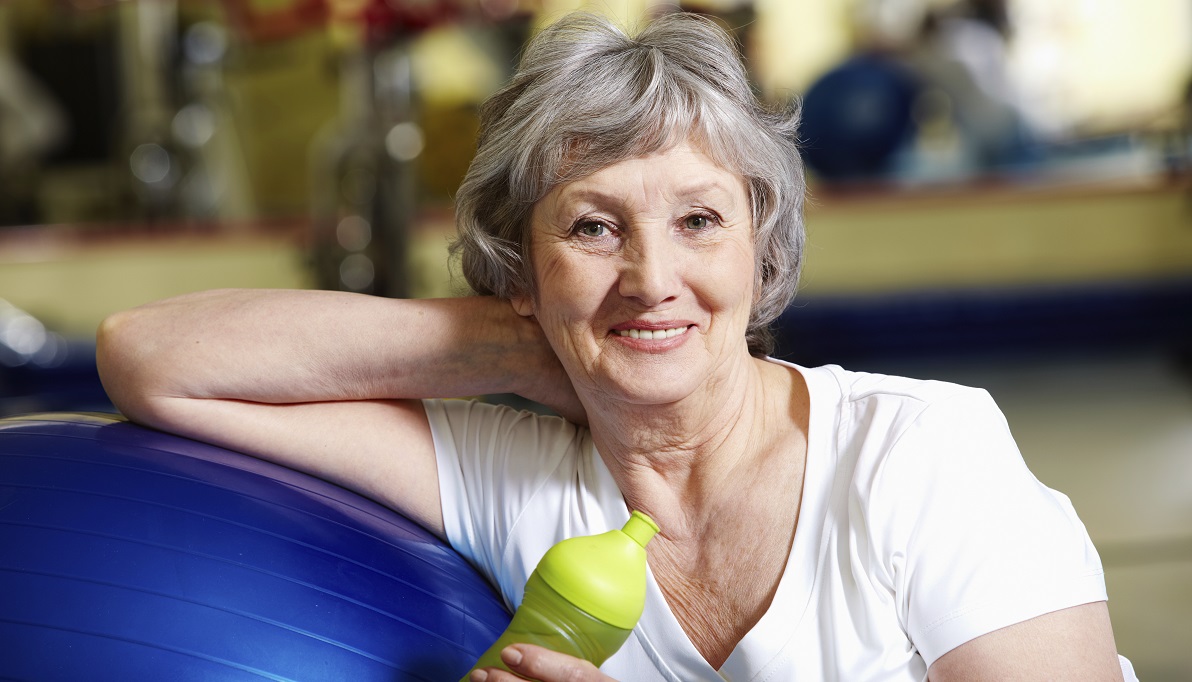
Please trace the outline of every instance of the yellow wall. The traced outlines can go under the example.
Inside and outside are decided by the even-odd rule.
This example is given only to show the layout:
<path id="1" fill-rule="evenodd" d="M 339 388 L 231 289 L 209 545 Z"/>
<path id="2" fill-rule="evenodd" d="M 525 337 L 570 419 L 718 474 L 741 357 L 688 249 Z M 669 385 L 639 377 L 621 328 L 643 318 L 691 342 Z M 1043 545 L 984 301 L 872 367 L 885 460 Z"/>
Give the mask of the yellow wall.
<path id="1" fill-rule="evenodd" d="M 1163 185 L 1112 189 L 966 191 L 912 199 L 902 196 L 821 199 L 808 210 L 808 243 L 803 288 L 807 293 L 872 292 L 920 288 L 1048 284 L 1119 278 L 1192 275 L 1192 207 L 1185 188 Z"/>
<path id="2" fill-rule="evenodd" d="M 756 0 L 755 7 L 758 17 L 753 37 L 755 42 L 749 54 L 751 68 L 766 96 L 778 100 L 785 100 L 806 90 L 818 76 L 845 59 L 853 48 L 850 24 L 851 3 L 841 0 Z"/>
<path id="3" fill-rule="evenodd" d="M 292 240 L 256 238 L 184 238 L 163 238 L 141 242 L 117 242 L 91 247 L 65 245 L 0 250 L 0 297 L 35 316 L 56 331 L 75 336 L 90 337 L 106 314 L 165 297 L 203 289 L 223 287 L 272 287 L 301 288 L 311 285 L 303 264 L 304 254 Z"/>

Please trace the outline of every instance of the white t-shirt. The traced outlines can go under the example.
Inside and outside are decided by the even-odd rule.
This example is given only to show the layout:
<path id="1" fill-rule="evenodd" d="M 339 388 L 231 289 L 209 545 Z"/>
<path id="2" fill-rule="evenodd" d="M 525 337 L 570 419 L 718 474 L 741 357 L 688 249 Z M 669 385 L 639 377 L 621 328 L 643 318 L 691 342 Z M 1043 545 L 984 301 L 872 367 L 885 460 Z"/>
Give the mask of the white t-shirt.
<path id="1" fill-rule="evenodd" d="M 786 567 L 769 609 L 717 671 L 701 657 L 674 616 L 651 574 L 644 615 L 625 646 L 602 666 L 603 672 L 624 681 L 769 680 L 925 680 L 928 666 L 947 651 L 984 633 L 1059 609 L 1107 599 L 1100 559 L 1067 497 L 1042 485 L 1027 469 L 1003 417 L 986 392 L 945 383 L 850 372 L 834 366 L 810 369 L 792 366 L 805 376 L 811 397 L 807 462 L 798 525 Z M 476 402 L 427 400 L 425 404 L 435 444 L 446 533 L 450 544 L 492 581 L 512 609 L 520 603 L 526 581 L 544 552 L 561 539 L 620 528 L 630 514 L 588 431 L 558 419 Z"/>

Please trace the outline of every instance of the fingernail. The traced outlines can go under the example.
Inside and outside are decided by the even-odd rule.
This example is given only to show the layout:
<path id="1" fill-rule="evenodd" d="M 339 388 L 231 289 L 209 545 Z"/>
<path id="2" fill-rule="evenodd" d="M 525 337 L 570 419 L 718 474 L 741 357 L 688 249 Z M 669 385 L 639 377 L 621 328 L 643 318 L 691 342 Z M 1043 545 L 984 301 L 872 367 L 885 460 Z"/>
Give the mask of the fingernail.
<path id="1" fill-rule="evenodd" d="M 483 682 L 487 679 L 488 675 L 487 671 L 483 670 L 473 670 L 469 676 L 469 682 Z"/>
<path id="2" fill-rule="evenodd" d="M 504 663 L 509 666 L 516 666 L 520 664 L 523 657 L 521 652 L 515 648 L 511 647 L 507 647 L 501 651 L 500 657 Z"/>

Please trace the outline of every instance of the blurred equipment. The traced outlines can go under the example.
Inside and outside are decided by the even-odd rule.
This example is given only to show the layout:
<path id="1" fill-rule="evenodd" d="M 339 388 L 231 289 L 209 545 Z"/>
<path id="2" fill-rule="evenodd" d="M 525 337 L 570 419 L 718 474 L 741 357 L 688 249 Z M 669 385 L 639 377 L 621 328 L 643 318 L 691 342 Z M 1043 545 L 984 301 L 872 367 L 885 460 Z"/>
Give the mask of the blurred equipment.
<path id="1" fill-rule="evenodd" d="M 0 678 L 39 680 L 163 680 L 185 678 L 209 680 L 457 680 L 510 620 L 495 592 L 465 560 L 432 535 L 397 513 L 327 482 L 249 456 L 140 427 L 108 416 L 58 413 L 0 421 Z"/>
<path id="2" fill-rule="evenodd" d="M 894 167 L 896 152 L 912 141 L 916 131 L 912 117 L 912 107 L 920 88 L 912 73 L 890 57 L 878 52 L 859 54 L 826 73 L 812 85 L 803 97 L 801 133 L 805 161 L 821 178 L 830 181 L 869 180 L 887 175 Z"/>
<path id="3" fill-rule="evenodd" d="M 138 203 L 140 217 L 151 221 L 167 219 L 245 219 L 251 217 L 253 206 L 241 150 L 225 92 L 222 70 L 228 47 L 227 31 L 213 20 L 196 21 L 184 27 L 175 0 L 138 0 L 118 4 L 121 65 L 124 88 L 124 108 L 121 150 L 126 157 L 129 183 Z"/>
<path id="4" fill-rule="evenodd" d="M 171 136 L 170 124 L 173 117 L 173 106 L 168 88 L 170 67 L 176 50 L 175 40 L 178 24 L 176 0 L 137 0 L 118 4 L 121 80 L 124 86 L 123 117 L 124 128 L 121 132 L 120 155 L 127 159 L 127 175 L 133 195 L 137 198 L 143 218 L 151 221 L 171 218 L 180 214 L 180 183 L 183 163 L 182 152 Z"/>
<path id="5" fill-rule="evenodd" d="M 1035 134 L 1029 127 L 1018 92 L 1010 76 L 1007 39 L 1012 29 L 1009 12 L 1003 0 L 963 0 L 943 9 L 930 9 L 925 16 L 916 40 L 902 57 L 924 85 L 924 93 L 916 104 L 921 138 L 902 172 L 917 179 L 940 180 L 948 176 L 1014 169 L 1038 161 L 1041 151 Z M 952 149 L 941 150 L 947 143 L 939 139 L 943 131 L 953 131 Z M 952 158 L 941 158 L 941 151 Z"/>
<path id="6" fill-rule="evenodd" d="M 0 10 L 9 20 L 13 52 L 57 104 L 62 123 L 61 138 L 37 169 L 27 169 L 16 186 L 5 183 L 0 192 L 6 199 L 21 196 L 27 209 L 6 222 L 21 225 L 120 219 L 134 214 L 128 158 L 121 150 L 126 89 L 121 77 L 120 40 L 122 33 L 115 6 L 84 7 L 70 3 L 4 2 Z"/>
<path id="7" fill-rule="evenodd" d="M 312 245 L 317 287 L 397 297 L 410 296 L 410 278 L 406 270 L 409 235 L 418 199 L 415 161 L 424 150 L 424 133 L 415 116 L 417 88 L 413 75 L 410 44 L 414 36 L 432 26 L 458 16 L 459 7 L 445 0 L 402 3 L 368 0 L 354 12 L 337 16 L 341 22 L 358 23 L 357 40 L 345 45 L 340 61 L 341 109 L 339 119 L 318 138 L 313 149 L 312 207 L 314 231 Z M 347 3 L 337 3 L 342 13 Z"/>
<path id="8" fill-rule="evenodd" d="M 186 153 L 188 164 L 182 171 L 178 192 L 182 214 L 188 218 L 233 220 L 243 220 L 252 216 L 255 208 L 239 139 L 224 82 L 223 68 L 229 47 L 226 28 L 214 21 L 206 20 L 191 24 L 184 30 L 180 43 L 180 106 L 173 115 L 170 124 L 171 139 Z"/>
<path id="9" fill-rule="evenodd" d="M 1009 75 L 1007 36 L 1011 30 L 1009 14 L 1003 0 L 961 0 L 945 5 L 903 9 L 896 34 L 870 38 L 872 44 L 827 73 L 811 86 L 804 98 L 804 134 L 807 162 L 826 181 L 893 180 L 902 183 L 954 183 L 985 175 L 1016 172 L 1040 162 L 1044 151 L 1023 112 L 1021 99 Z"/>
<path id="10" fill-rule="evenodd" d="M 34 190 L 32 178 L 50 151 L 62 143 L 66 132 L 66 120 L 60 106 L 42 84 L 22 66 L 13 52 L 8 32 L 10 23 L 6 14 L 11 11 L 6 3 L 0 3 L 0 225 L 27 222 L 34 217 Z"/>

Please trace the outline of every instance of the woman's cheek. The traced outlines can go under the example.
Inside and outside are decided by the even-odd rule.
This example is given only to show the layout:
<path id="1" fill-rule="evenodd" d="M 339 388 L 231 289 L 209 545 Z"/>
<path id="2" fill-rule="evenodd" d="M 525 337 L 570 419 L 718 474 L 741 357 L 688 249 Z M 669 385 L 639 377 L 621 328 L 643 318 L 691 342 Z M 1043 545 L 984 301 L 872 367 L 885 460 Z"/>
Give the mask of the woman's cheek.
<path id="1" fill-rule="evenodd" d="M 747 308 L 753 303 L 755 283 L 755 264 L 752 249 L 741 246 L 735 246 L 705 264 L 701 271 L 704 275 L 697 279 L 697 286 L 702 281 L 706 293 L 721 309 L 740 305 L 742 301 Z"/>
<path id="2" fill-rule="evenodd" d="M 607 292 L 608 268 L 595 256 L 579 253 L 544 254 L 538 290 L 542 293 L 541 299 L 572 314 L 583 314 L 595 311 Z"/>

